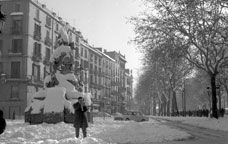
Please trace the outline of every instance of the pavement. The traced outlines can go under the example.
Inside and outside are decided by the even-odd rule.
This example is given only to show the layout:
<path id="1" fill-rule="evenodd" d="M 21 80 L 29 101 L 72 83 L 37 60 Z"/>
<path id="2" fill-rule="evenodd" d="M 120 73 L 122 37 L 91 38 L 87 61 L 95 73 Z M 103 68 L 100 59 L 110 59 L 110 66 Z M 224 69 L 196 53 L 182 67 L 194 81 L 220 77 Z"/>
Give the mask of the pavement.
<path id="1" fill-rule="evenodd" d="M 228 132 L 226 131 L 215 130 L 199 127 L 187 124 L 184 124 L 180 122 L 174 121 L 165 120 L 161 118 L 152 118 L 155 120 L 172 128 L 178 129 L 186 132 L 193 136 L 188 139 L 181 139 L 174 141 L 165 142 L 153 143 L 149 143 L 152 144 L 228 144 Z"/>

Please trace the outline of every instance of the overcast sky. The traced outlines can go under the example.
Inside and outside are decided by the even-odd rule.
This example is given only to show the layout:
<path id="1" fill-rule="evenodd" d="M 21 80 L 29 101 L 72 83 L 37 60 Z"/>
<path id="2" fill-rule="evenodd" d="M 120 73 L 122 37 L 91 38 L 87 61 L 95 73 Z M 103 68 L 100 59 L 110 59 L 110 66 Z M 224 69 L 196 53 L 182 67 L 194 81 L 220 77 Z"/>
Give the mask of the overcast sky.
<path id="1" fill-rule="evenodd" d="M 139 0 L 39 0 L 39 2 L 46 4 L 49 9 L 54 11 L 66 21 L 67 21 L 73 26 L 77 29 L 81 31 L 85 39 L 88 39 L 89 44 L 96 47 L 101 47 L 108 50 L 114 50 L 119 51 L 126 56 L 127 64 L 127 68 L 133 69 L 133 73 L 136 78 L 140 64 L 140 58 L 139 53 L 135 50 L 135 46 L 132 44 L 128 44 L 130 40 L 134 38 L 133 25 L 127 22 L 129 17 L 137 15 L 141 10 L 141 4 L 139 4 Z"/>

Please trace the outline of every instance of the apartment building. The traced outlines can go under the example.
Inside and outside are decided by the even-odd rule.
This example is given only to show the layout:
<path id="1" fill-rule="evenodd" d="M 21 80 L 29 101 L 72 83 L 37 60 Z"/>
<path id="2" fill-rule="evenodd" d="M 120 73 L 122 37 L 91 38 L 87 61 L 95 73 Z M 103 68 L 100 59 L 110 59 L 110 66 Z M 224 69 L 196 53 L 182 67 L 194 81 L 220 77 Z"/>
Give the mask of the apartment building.
<path id="1" fill-rule="evenodd" d="M 0 48 L 1 52 L 0 63 L 0 67 L 2 83 L 0 85 L 0 108 L 4 111 L 6 118 L 11 118 L 13 119 L 24 114 L 25 107 L 30 103 L 31 97 L 38 90 L 43 88 L 43 80 L 46 75 L 50 73 L 50 66 L 49 59 L 55 47 L 59 29 L 66 24 L 63 20 L 54 13 L 47 9 L 45 5 L 41 4 L 34 0 L 2 0 L 0 2 L 1 10 L 7 15 L 5 26 L 0 35 Z M 76 29 L 71 27 L 70 30 L 70 40 L 73 44 L 72 46 L 75 50 L 75 64 L 79 63 L 79 59 L 78 55 L 80 46 L 79 43 L 82 37 Z"/>
<path id="2" fill-rule="evenodd" d="M 133 92 L 133 79 L 132 70 L 128 69 L 125 69 L 125 83 L 126 87 L 125 96 L 126 105 L 126 109 L 132 109 L 133 95 L 132 96 Z"/>
<path id="3" fill-rule="evenodd" d="M 84 39 L 80 31 L 77 31 L 76 28 L 72 27 L 54 12 L 49 10 L 45 5 L 40 3 L 36 0 L 1 0 L 0 5 L 1 9 L 7 17 L 4 29 L 0 35 L 0 72 L 1 76 L 0 91 L 0 107 L 4 112 L 6 118 L 12 119 L 24 116 L 24 110 L 29 103 L 30 105 L 31 98 L 34 93 L 43 88 L 43 80 L 50 72 L 50 64 L 49 60 L 55 48 L 59 30 L 66 24 L 69 28 L 69 37 L 72 49 L 74 49 L 74 72 L 83 83 L 83 92 L 91 92 L 94 98 L 93 100 L 100 110 L 104 110 L 110 113 L 119 112 L 123 111 L 124 107 L 124 101 L 126 93 L 125 62 L 126 64 L 125 56 L 115 51 L 109 52 L 100 50 L 89 45 L 88 41 Z"/>
<path id="4" fill-rule="evenodd" d="M 113 86 L 117 88 L 113 92 L 117 97 L 117 111 L 119 112 L 123 112 L 125 109 L 126 104 L 125 97 L 126 99 L 125 93 L 126 89 L 125 76 L 125 67 L 127 60 L 126 62 L 125 56 L 120 53 L 121 52 L 111 51 L 104 51 L 105 55 L 106 54 L 115 60 L 116 67 L 115 68 L 115 81 L 113 81 Z"/>

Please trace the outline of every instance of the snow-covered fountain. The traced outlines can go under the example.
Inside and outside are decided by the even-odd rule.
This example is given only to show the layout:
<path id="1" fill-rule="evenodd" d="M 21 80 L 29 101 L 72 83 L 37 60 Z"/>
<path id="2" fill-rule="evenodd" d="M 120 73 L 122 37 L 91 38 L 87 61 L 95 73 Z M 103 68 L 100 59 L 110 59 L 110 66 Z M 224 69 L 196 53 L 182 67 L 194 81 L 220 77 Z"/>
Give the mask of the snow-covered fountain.
<path id="1" fill-rule="evenodd" d="M 25 122 L 28 122 L 32 124 L 37 124 L 45 122 L 48 123 L 57 123 L 63 121 L 67 123 L 72 123 L 74 120 L 74 110 L 72 106 L 77 100 L 78 96 L 84 97 L 87 106 L 91 105 L 91 99 L 87 95 L 83 95 L 82 90 L 83 85 L 80 83 L 72 71 L 74 62 L 73 49 L 69 45 L 69 40 L 67 32 L 68 29 L 66 25 L 60 30 L 58 39 L 57 44 L 58 45 L 50 59 L 51 65 L 51 74 L 45 77 L 44 84 L 44 88 L 34 94 L 32 98 L 30 103 L 25 110 Z"/>

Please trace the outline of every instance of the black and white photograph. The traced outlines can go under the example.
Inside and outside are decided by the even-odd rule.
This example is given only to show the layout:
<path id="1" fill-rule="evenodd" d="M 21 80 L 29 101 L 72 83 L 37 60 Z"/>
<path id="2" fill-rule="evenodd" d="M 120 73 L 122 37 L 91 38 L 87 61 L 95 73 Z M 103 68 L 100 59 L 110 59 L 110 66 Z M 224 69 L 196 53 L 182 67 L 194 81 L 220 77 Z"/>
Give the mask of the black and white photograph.
<path id="1" fill-rule="evenodd" d="M 0 0 L 0 144 L 228 144 L 228 0 Z"/>

